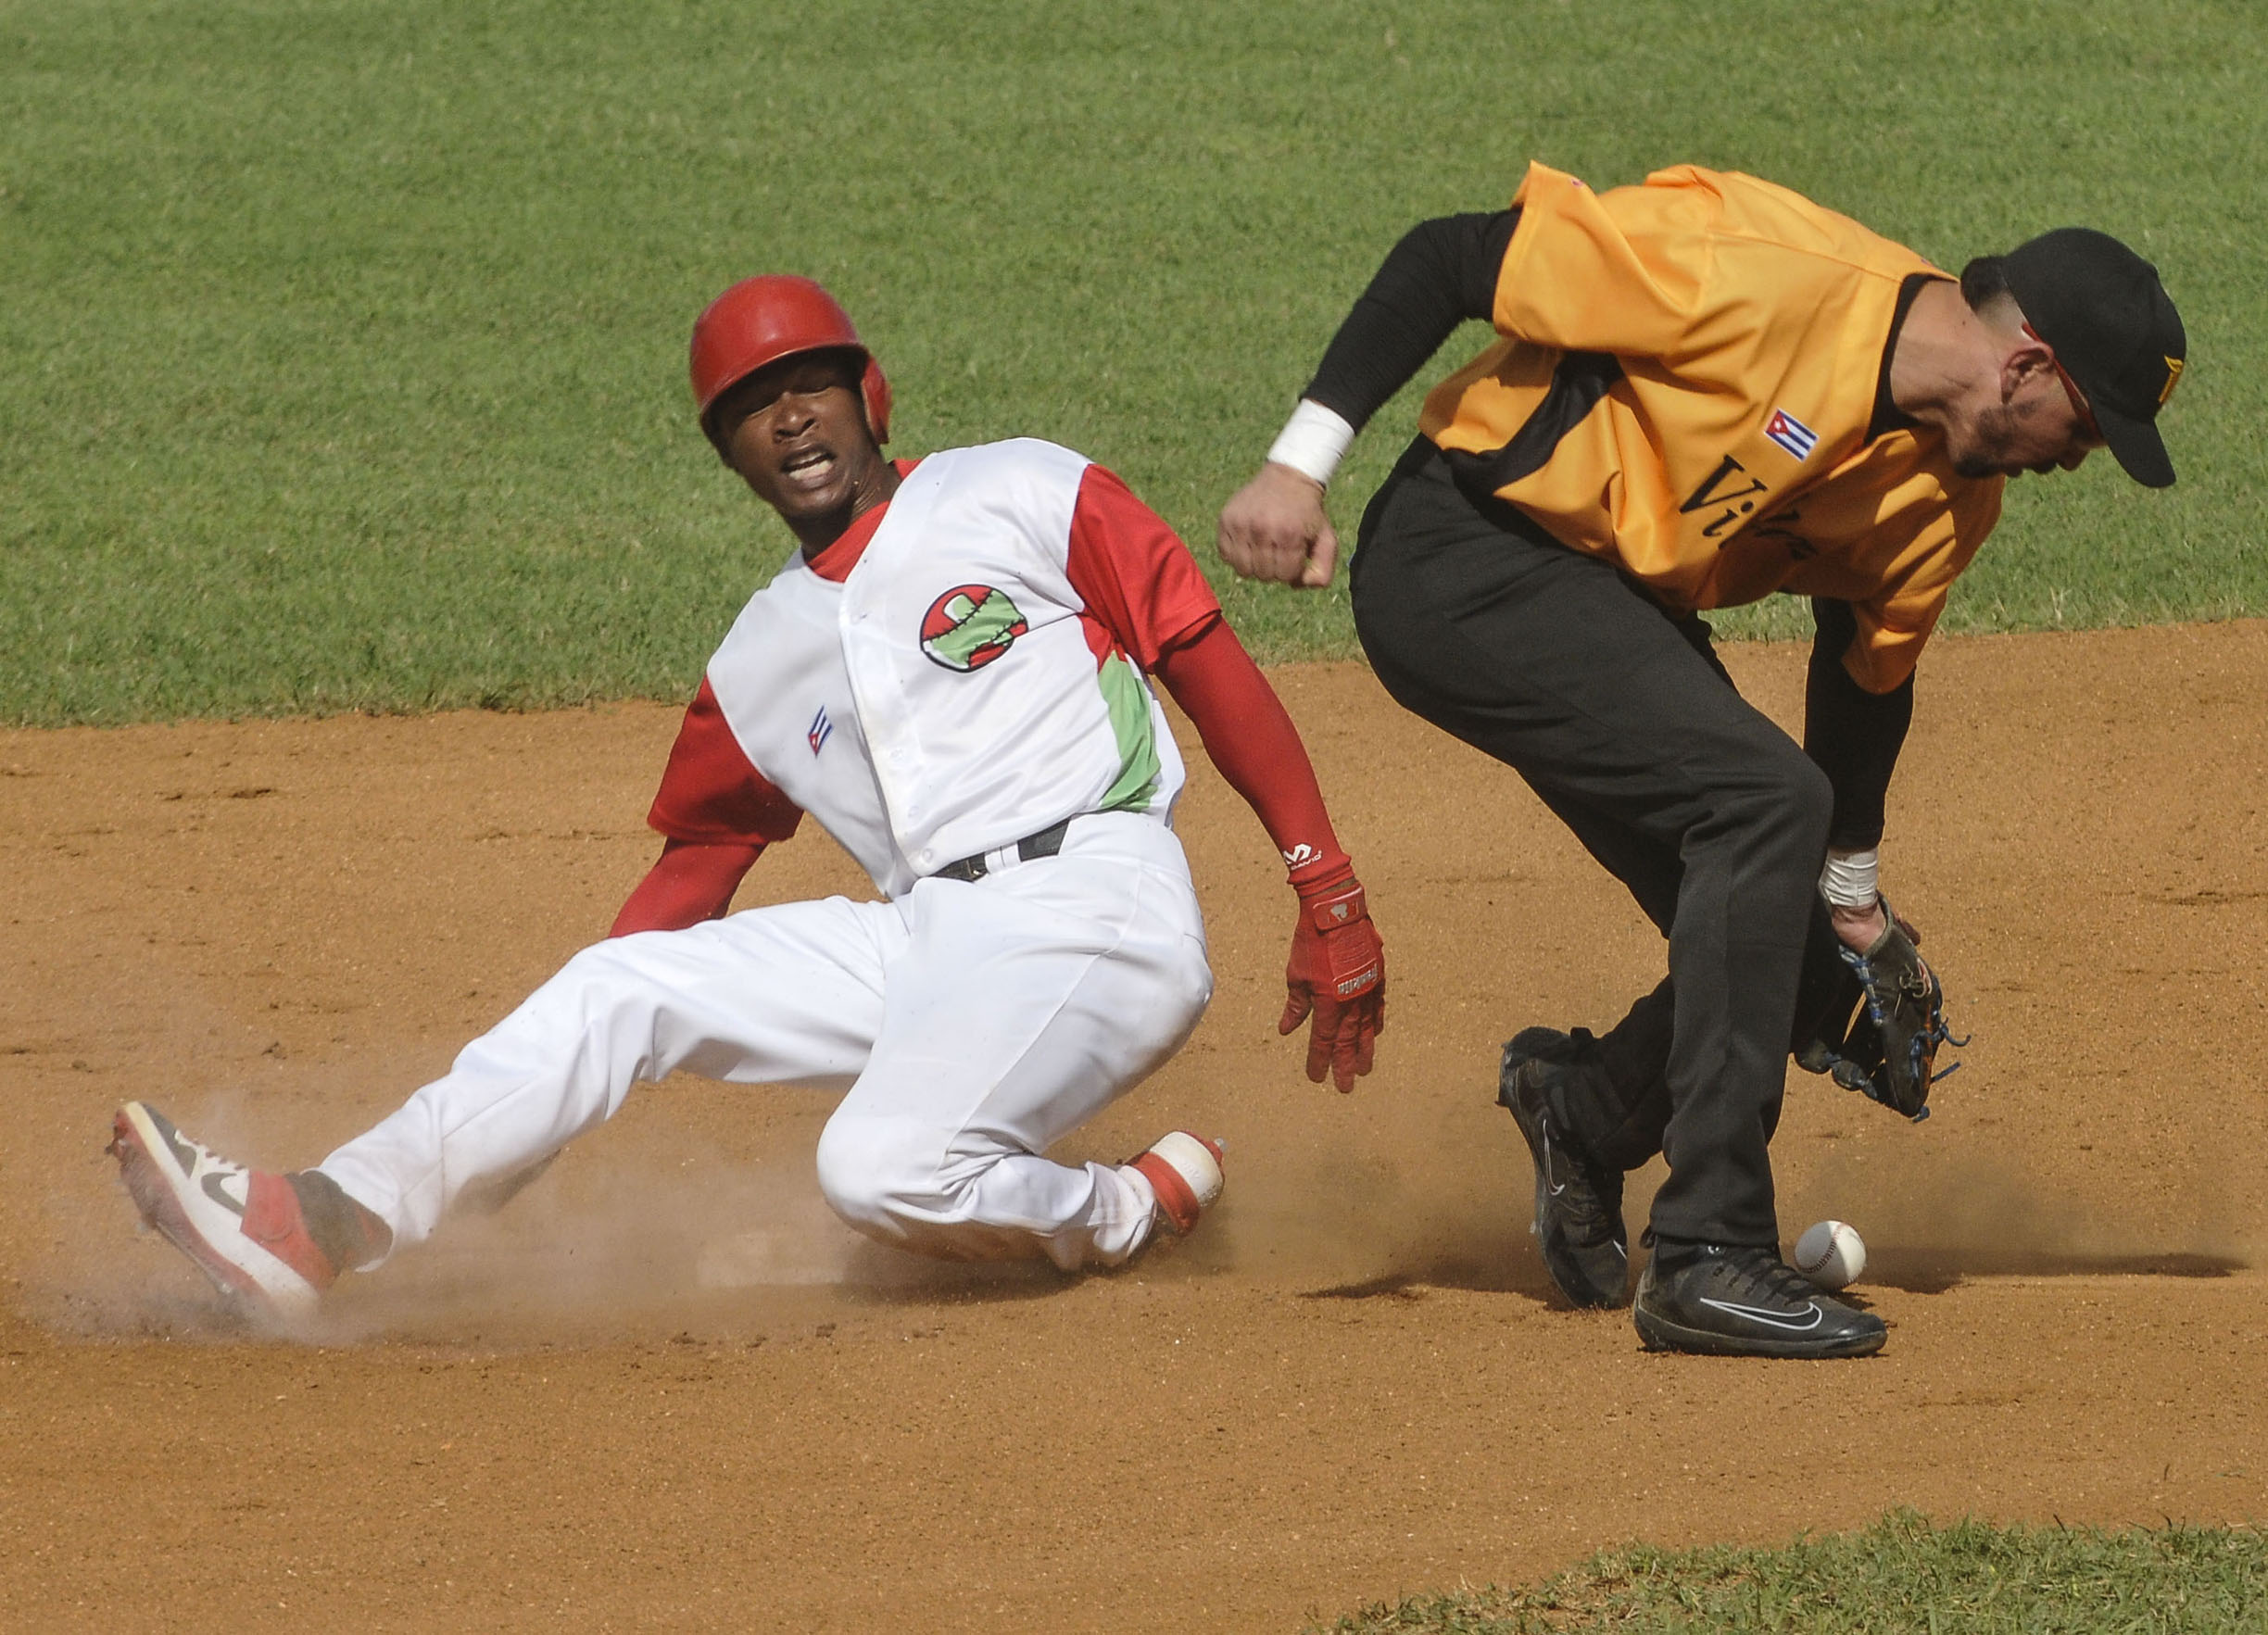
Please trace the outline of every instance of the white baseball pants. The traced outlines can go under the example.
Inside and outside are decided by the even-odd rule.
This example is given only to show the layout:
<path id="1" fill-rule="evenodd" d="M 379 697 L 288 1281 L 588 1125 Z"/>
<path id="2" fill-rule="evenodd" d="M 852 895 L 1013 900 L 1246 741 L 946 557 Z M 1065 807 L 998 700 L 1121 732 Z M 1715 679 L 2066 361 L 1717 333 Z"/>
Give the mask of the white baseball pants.
<path id="1" fill-rule="evenodd" d="M 1150 1236 L 1155 1200 L 1140 1176 L 1108 1165 L 1061 1166 L 1038 1155 L 1154 1070 L 1184 1042 L 1211 996 L 1202 922 L 1179 841 L 1154 817 L 1102 813 L 1074 821 L 1058 857 L 1015 863 L 973 883 L 926 878 L 896 902 L 810 901 L 757 909 L 681 931 L 637 934 L 588 947 L 395 1113 L 325 1158 L 320 1168 L 393 1228 L 397 1246 L 426 1239 L 465 1186 L 515 1175 L 618 1111 L 632 1086 L 682 1069 L 725 1081 L 849 1088 L 817 1145 L 818 1177 L 828 1202 L 850 1226 L 881 1241 L 948 1259 L 1047 1257 L 1065 1268 L 1123 1263 Z"/>

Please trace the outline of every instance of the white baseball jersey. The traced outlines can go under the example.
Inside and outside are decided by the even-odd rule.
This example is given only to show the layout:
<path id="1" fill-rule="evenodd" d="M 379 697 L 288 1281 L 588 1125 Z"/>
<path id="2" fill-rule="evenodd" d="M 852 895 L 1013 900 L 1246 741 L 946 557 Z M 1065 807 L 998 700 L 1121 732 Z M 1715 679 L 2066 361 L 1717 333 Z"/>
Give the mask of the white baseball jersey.
<path id="1" fill-rule="evenodd" d="M 653 808 L 653 826 L 686 840 L 783 839 L 810 811 L 890 897 L 953 861 L 1006 845 L 1080 812 L 1133 811 L 1169 820 L 1185 769 L 1144 673 L 1165 644 L 1218 614 L 1217 603 L 1181 544 L 1109 473 L 1072 451 L 1040 440 L 1022 439 L 933 455 L 910 470 L 893 499 L 809 564 L 799 554 L 750 602 L 712 660 Z"/>

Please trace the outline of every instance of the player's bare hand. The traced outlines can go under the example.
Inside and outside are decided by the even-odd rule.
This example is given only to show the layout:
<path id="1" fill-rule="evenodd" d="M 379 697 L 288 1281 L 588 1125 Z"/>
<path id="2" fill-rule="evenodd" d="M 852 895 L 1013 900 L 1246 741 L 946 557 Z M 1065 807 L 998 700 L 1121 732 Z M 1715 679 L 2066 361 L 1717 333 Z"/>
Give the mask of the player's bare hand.
<path id="1" fill-rule="evenodd" d="M 1288 1036 L 1312 1016 L 1305 1072 L 1311 1082 L 1321 1083 L 1328 1071 L 1341 1094 L 1352 1092 L 1356 1078 L 1372 1071 L 1376 1038 L 1385 1025 L 1385 964 L 1382 942 L 1368 916 L 1362 886 L 1350 875 L 1333 887 L 1305 889 L 1287 965 L 1288 1001 L 1279 1024 L 1279 1034 Z"/>
<path id="2" fill-rule="evenodd" d="M 1866 909 L 1837 905 L 1831 908 L 1831 921 L 1839 940 L 1858 953 L 1866 954 L 1880 943 L 1892 924 L 1892 916 L 1885 900 L 1878 896 L 1874 903 Z M 1918 928 L 1901 916 L 1895 922 L 1917 948 L 1921 945 L 1922 936 Z"/>
<path id="3" fill-rule="evenodd" d="M 1220 555 L 1240 576 L 1311 588 L 1322 588 L 1332 583 L 1339 544 L 1323 503 L 1324 487 L 1289 466 L 1269 462 L 1226 503 L 1218 522 L 1217 543 Z"/>

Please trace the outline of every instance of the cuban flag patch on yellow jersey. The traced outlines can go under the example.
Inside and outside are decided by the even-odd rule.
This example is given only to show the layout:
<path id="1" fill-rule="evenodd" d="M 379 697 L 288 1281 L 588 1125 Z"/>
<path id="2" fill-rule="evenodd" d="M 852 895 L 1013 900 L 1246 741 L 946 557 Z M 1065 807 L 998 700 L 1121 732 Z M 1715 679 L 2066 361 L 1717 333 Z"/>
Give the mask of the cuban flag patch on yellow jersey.
<path id="1" fill-rule="evenodd" d="M 1808 459 L 1817 444 L 1819 434 L 1783 409 L 1775 408 L 1765 429 L 1766 436 L 1800 462 Z"/>

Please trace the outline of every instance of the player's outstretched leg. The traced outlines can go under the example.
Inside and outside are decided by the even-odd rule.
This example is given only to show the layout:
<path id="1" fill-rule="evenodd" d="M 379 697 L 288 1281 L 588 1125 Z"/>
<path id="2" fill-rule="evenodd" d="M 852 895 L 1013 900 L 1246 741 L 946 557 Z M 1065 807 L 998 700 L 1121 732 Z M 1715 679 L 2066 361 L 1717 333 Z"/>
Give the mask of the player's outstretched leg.
<path id="1" fill-rule="evenodd" d="M 392 1238 L 383 1221 L 349 1199 L 320 1171 L 287 1174 L 250 1169 L 228 1161 L 183 1134 L 155 1108 L 131 1101 L 115 1113 L 109 1152 L 119 1160 L 121 1179 L 144 1221 L 180 1249 L 231 1301 L 262 1320 L 285 1327 L 306 1319 L 341 1272 L 383 1257 Z"/>
<path id="2" fill-rule="evenodd" d="M 1725 1355 L 1806 1358 L 1866 1356 L 1882 1349 L 1887 1336 L 1884 1320 L 1828 1297 L 1782 1261 L 1776 1248 L 1661 1242 L 1642 1276 L 1633 1305 L 1633 1321 L 1647 1349 Z"/>
<path id="3" fill-rule="evenodd" d="M 425 1240 L 468 1191 L 476 1207 L 489 1208 L 573 1138 L 612 1117 L 636 1086 L 681 1069 L 734 1082 L 844 1085 L 862 1066 L 881 1012 L 882 973 L 903 933 L 890 905 L 832 899 L 757 909 L 685 929 L 611 938 L 582 950 L 508 1016 L 460 1051 L 446 1075 L 418 1089 L 397 1111 L 324 1157 L 321 1169 L 387 1222 L 400 1249 Z"/>
<path id="4" fill-rule="evenodd" d="M 111 1148 L 142 1217 L 184 1251 L 224 1293 L 285 1323 L 305 1315 L 344 1271 L 365 1268 L 428 1235 L 460 1195 L 491 1208 L 529 1178 L 574 1135 L 612 1114 L 634 1084 L 683 1067 L 737 1081 L 845 1083 L 859 1068 L 880 1014 L 881 971 L 902 932 L 890 906 L 832 900 L 761 909 L 680 931 L 615 938 L 582 951 L 500 1024 L 461 1051 L 447 1075 L 418 1090 L 401 1108 L 330 1154 L 319 1168 L 287 1175 L 251 1169 L 218 1156 L 139 1102 L 120 1110 Z"/>
<path id="5" fill-rule="evenodd" d="M 1590 1156 L 1553 1101 L 1576 1060 L 1577 1042 L 1565 1032 L 1533 1026 L 1521 1031 L 1503 1048 L 1497 1100 L 1511 1112 L 1530 1149 L 1534 1168 L 1534 1211 L 1531 1226 L 1552 1280 L 1563 1296 L 1579 1308 L 1619 1307 L 1626 1298 L 1628 1273 L 1627 1236 L 1621 1209 L 1622 1170 Z"/>

